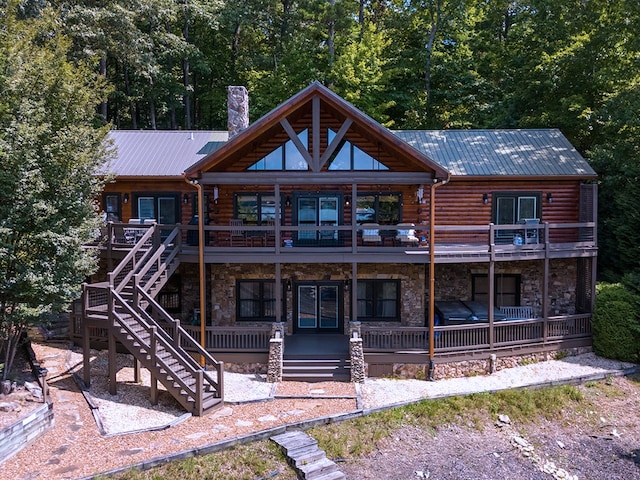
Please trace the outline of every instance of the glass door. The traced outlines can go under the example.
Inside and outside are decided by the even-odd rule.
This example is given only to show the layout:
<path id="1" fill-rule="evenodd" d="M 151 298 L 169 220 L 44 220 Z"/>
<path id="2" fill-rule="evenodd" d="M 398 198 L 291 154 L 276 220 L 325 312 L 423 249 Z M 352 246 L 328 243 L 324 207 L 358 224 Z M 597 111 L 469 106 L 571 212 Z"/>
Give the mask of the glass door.
<path id="1" fill-rule="evenodd" d="M 295 203 L 296 209 L 297 226 L 315 227 L 320 226 L 334 227 L 340 224 L 340 213 L 341 198 L 336 195 L 327 195 L 318 194 L 306 196 L 298 196 Z M 296 245 L 336 245 L 339 239 L 338 230 L 332 229 L 318 229 L 316 230 L 306 230 L 297 232 L 296 241 Z"/>
<path id="2" fill-rule="evenodd" d="M 341 292 L 341 283 L 314 283 L 298 284 L 296 290 L 296 312 L 295 333 L 303 333 L 339 332 L 341 328 L 342 303 L 343 299 Z"/>

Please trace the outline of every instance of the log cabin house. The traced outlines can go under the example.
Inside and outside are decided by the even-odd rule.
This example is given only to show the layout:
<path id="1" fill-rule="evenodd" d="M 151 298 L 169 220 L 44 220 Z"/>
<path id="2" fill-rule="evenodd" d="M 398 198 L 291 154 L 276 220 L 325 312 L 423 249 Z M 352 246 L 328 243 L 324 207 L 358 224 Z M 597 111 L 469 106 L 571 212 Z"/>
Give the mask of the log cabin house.
<path id="1" fill-rule="evenodd" d="M 248 126 L 246 89 L 229 87 L 230 132 L 114 131 L 110 135 L 119 152 L 112 166 L 116 180 L 106 186 L 101 201 L 108 222 L 99 241 L 103 268 L 86 288 L 71 325 L 74 339 L 86 346 L 105 339 L 113 350 L 119 341 L 131 352 L 150 339 L 135 337 L 140 327 L 128 323 L 132 317 L 162 342 L 162 354 L 183 348 L 216 368 L 202 390 L 215 392 L 193 411 L 201 413 L 222 397 L 223 362 L 229 370 L 266 372 L 271 379 L 361 378 L 397 374 L 438 378 L 449 374 L 437 365 L 480 362 L 499 368 L 501 359 L 590 348 L 597 252 L 595 173 L 558 129 L 405 131 L 390 131 L 320 84 L 314 83 Z M 170 365 L 151 371 L 160 382 Z"/>

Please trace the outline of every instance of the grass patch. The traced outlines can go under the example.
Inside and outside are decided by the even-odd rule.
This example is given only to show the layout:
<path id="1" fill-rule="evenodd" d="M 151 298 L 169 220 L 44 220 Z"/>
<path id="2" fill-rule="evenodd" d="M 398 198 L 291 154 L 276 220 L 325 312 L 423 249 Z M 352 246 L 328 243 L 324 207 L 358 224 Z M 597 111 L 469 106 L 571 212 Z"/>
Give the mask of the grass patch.
<path id="1" fill-rule="evenodd" d="M 427 400 L 411 405 L 377 413 L 338 424 L 313 428 L 308 434 L 317 439 L 320 447 L 325 450 L 329 458 L 346 458 L 369 454 L 375 450 L 379 441 L 390 436 L 397 430 L 405 426 L 417 426 L 427 431 L 432 431 L 445 424 L 461 424 L 470 425 L 481 430 L 488 422 L 492 424 L 498 414 L 506 414 L 516 423 L 525 424 L 534 422 L 539 419 L 556 420 L 562 417 L 564 412 L 578 407 L 584 401 L 584 395 L 579 388 L 572 386 L 560 386 L 551 388 L 514 390 L 458 396 L 435 400 Z"/>
<path id="2" fill-rule="evenodd" d="M 368 455 L 377 449 L 380 442 L 405 426 L 415 426 L 427 432 L 434 432 L 438 427 L 448 424 L 468 425 L 481 429 L 495 421 L 498 414 L 507 414 L 515 424 L 526 425 L 543 419 L 558 420 L 566 413 L 586 408 L 589 400 L 578 386 L 559 386 L 550 388 L 513 390 L 450 397 L 436 400 L 429 400 L 331 425 L 316 427 L 308 431 L 330 459 L 347 459 Z M 213 478 L 217 480 L 231 480 L 265 478 L 276 472 L 278 480 L 295 480 L 295 474 L 288 466 L 278 446 L 269 441 L 261 441 L 220 452 L 173 463 L 147 471 L 132 470 L 115 477 L 122 480 L 158 480 L 168 478 L 192 479 Z M 599 381 L 586 391 L 605 388 L 614 389 Z M 634 382 L 640 382 L 640 376 L 636 376 Z"/>
<path id="3" fill-rule="evenodd" d="M 197 457 L 193 457 L 183 461 L 175 462 L 150 470 L 142 471 L 135 469 L 130 470 L 114 477 L 121 480 L 163 480 L 168 478 L 185 479 L 200 479 L 209 478 L 219 480 L 253 480 L 270 476 L 275 472 L 279 472 L 276 477 L 281 480 L 295 480 L 295 474 L 288 466 L 285 459 L 278 446 L 269 441 L 261 441 L 250 444 L 238 446 L 227 450 Z"/>

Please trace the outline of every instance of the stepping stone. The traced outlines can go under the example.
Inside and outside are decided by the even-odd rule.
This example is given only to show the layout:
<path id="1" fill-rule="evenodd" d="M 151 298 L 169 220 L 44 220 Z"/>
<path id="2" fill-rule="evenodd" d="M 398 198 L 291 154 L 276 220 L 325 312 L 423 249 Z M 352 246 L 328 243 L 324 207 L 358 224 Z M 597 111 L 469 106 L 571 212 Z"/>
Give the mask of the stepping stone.
<path id="1" fill-rule="evenodd" d="M 227 406 L 213 413 L 214 414 L 210 417 L 214 419 L 228 417 L 233 415 L 233 408 Z"/>
<path id="2" fill-rule="evenodd" d="M 207 432 L 197 432 L 186 436 L 186 438 L 191 439 L 198 439 L 209 435 L 209 433 Z"/>
<path id="3" fill-rule="evenodd" d="M 236 422 L 236 426 L 241 427 L 249 427 L 253 425 L 253 422 L 250 421 L 240 420 Z"/>
<path id="4" fill-rule="evenodd" d="M 258 418 L 258 421 L 263 423 L 266 422 L 270 422 L 278 420 L 276 419 L 278 418 L 272 415 L 267 415 Z"/>

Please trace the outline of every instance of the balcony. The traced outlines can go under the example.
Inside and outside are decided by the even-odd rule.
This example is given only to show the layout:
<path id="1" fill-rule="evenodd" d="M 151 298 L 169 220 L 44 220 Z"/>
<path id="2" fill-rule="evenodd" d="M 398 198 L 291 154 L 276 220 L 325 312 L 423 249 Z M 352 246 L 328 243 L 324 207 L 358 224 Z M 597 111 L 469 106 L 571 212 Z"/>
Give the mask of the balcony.
<path id="1" fill-rule="evenodd" d="M 262 263 L 275 260 L 312 263 L 350 261 L 393 263 L 425 263 L 424 255 L 429 255 L 430 242 L 428 225 L 333 225 L 300 226 L 271 224 L 259 226 L 251 225 L 204 225 L 204 253 L 207 262 L 230 261 L 252 263 Z M 552 258 L 595 257 L 597 250 L 596 224 L 592 222 L 585 223 L 496 225 L 436 225 L 435 230 L 435 258 L 437 263 L 460 263 Z M 117 259 L 117 251 L 127 251 L 135 242 L 136 236 L 122 235 L 131 225 L 110 223 L 103 230 L 99 245 Z M 182 225 L 181 261 L 195 262 L 199 253 L 197 225 Z M 174 226 L 166 226 L 168 231 Z"/>

